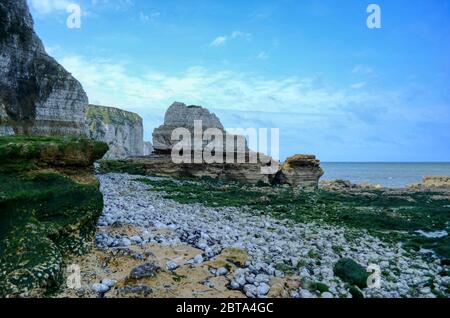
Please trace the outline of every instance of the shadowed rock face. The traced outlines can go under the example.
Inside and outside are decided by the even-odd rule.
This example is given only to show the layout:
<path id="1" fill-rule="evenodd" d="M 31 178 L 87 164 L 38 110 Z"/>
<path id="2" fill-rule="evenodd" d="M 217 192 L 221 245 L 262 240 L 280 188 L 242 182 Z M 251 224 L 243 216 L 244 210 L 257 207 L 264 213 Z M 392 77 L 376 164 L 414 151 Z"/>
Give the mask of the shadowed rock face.
<path id="1" fill-rule="evenodd" d="M 26 0 L 1 0 L 0 5 L 0 135 L 25 134 L 25 135 L 86 136 L 85 119 L 85 108 L 88 103 L 88 99 L 80 83 L 51 57 L 47 54 L 41 41 L 33 29 L 33 21 L 28 8 Z"/>
<path id="2" fill-rule="evenodd" d="M 122 110 L 110 107 L 99 106 L 93 105 L 89 105 L 87 109 L 86 120 L 89 130 L 89 137 L 94 140 L 106 142 L 109 146 L 109 150 L 103 159 L 124 159 L 129 157 L 140 156 L 144 155 L 143 126 L 142 118 L 137 114 Z"/>

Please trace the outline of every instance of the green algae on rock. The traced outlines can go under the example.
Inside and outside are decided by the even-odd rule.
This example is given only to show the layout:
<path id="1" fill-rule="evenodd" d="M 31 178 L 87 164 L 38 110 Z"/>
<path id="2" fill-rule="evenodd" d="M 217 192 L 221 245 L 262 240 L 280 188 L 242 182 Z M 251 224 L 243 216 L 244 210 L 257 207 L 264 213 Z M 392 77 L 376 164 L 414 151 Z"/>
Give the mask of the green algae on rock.
<path id="1" fill-rule="evenodd" d="M 107 150 L 107 146 L 102 143 L 81 139 L 68 138 L 26 137 L 0 137 L 0 297 L 13 296 L 40 296 L 58 286 L 62 277 L 65 257 L 69 255 L 78 255 L 87 251 L 94 235 L 96 222 L 103 209 L 103 198 L 93 175 L 93 162 L 102 157 Z M 72 175 L 91 175 L 91 178 L 84 178 L 80 181 L 70 177 Z"/>
<path id="2" fill-rule="evenodd" d="M 224 207 L 229 206 L 240 207 L 247 206 L 258 214 L 270 215 L 280 219 L 290 219 L 296 222 L 305 223 L 314 222 L 340 226 L 357 231 L 357 236 L 366 233 L 376 236 L 387 242 L 402 242 L 407 250 L 417 252 L 423 249 L 433 250 L 442 260 L 450 258 L 450 236 L 426 238 L 417 231 L 449 231 L 450 215 L 450 194 L 445 192 L 389 189 L 339 191 L 321 190 L 313 192 L 303 191 L 284 186 L 272 186 L 260 187 L 236 183 L 225 182 L 206 178 L 200 179 L 155 179 L 143 178 L 139 180 L 151 186 L 150 191 L 166 192 L 166 197 L 185 204 L 199 203 L 212 207 Z M 104 168 L 115 168 L 123 172 L 139 174 L 140 167 L 132 165 L 127 166 L 125 162 L 102 162 Z"/>

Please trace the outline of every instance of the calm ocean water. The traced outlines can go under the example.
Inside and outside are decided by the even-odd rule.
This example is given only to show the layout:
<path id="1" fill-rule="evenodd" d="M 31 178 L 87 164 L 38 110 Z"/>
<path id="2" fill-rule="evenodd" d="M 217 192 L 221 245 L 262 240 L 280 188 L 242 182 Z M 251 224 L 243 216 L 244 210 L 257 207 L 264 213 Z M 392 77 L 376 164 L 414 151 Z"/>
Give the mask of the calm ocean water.
<path id="1" fill-rule="evenodd" d="M 380 184 L 389 187 L 403 187 L 411 184 L 420 182 L 424 176 L 450 176 L 450 163 L 321 163 L 325 173 L 321 180 L 333 180 L 340 179 L 349 180 L 355 183 L 362 183 L 366 182 L 376 184 Z"/>

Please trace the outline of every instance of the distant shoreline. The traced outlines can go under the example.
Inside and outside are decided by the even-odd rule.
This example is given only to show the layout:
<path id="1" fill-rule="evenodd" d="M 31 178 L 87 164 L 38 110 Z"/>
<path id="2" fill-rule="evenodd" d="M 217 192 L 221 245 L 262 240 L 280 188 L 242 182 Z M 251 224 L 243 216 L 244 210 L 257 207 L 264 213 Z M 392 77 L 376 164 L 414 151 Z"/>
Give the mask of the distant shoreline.
<path id="1" fill-rule="evenodd" d="M 347 180 L 357 184 L 367 183 L 380 185 L 384 187 L 393 188 L 403 188 L 415 184 L 420 183 L 425 176 L 450 176 L 450 162 L 408 162 L 404 163 L 400 162 L 322 162 L 321 165 L 325 172 L 324 176 L 320 179 L 323 181 L 342 180 Z"/>

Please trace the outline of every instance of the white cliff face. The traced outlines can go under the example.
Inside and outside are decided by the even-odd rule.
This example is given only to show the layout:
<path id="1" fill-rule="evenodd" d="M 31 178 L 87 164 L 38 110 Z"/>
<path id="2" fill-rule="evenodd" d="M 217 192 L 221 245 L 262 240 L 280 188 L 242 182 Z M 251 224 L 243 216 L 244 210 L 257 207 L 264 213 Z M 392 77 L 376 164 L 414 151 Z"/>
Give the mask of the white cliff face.
<path id="1" fill-rule="evenodd" d="M 55 135 L 86 136 L 85 109 L 88 103 L 87 96 L 79 82 L 50 56 L 48 56 L 41 41 L 33 30 L 33 21 L 28 8 L 26 0 L 1 0 L 0 5 L 0 134 Z"/>
<path id="2" fill-rule="evenodd" d="M 88 105 L 86 116 L 86 121 L 89 131 L 88 135 L 92 139 L 105 142 L 109 145 L 109 150 L 103 159 L 122 159 L 130 157 L 140 156 L 144 156 L 143 125 L 142 118 L 136 114 L 115 108 L 92 105 Z"/>

